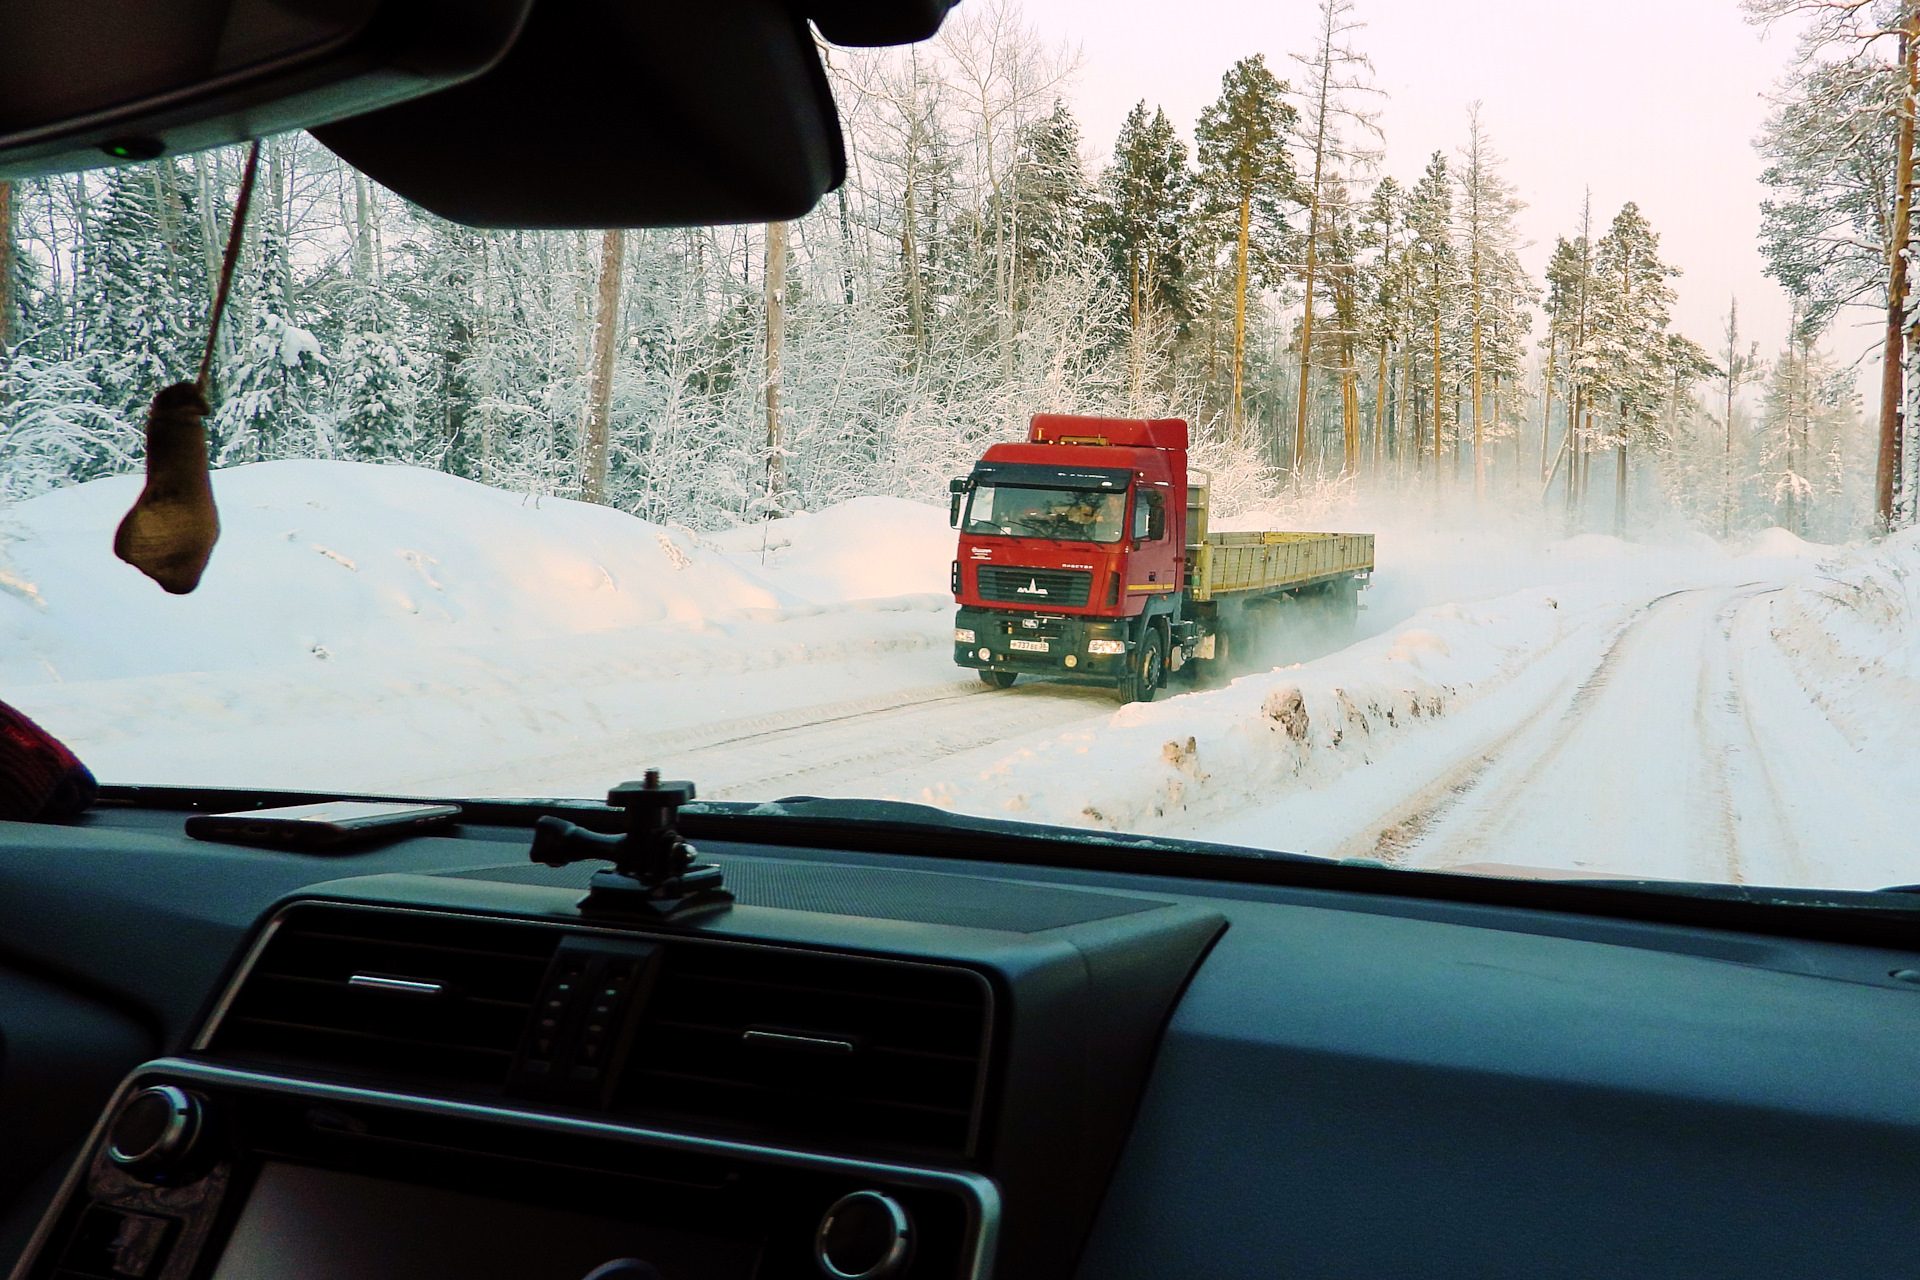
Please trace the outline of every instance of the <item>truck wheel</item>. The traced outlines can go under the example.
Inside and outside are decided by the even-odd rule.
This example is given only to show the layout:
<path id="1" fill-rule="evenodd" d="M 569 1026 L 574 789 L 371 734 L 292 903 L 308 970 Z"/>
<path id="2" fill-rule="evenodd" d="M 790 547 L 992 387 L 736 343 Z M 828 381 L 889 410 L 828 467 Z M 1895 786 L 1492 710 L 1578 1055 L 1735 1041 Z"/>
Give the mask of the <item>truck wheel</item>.
<path id="1" fill-rule="evenodd" d="M 982 682 L 995 689 L 1004 689 L 1012 687 L 1017 679 L 1017 672 L 982 669 L 977 672 Z"/>
<path id="2" fill-rule="evenodd" d="M 1166 669 L 1166 639 L 1158 627 L 1149 626 L 1138 651 L 1118 687 L 1120 700 L 1124 703 L 1151 702 L 1164 680 Z"/>

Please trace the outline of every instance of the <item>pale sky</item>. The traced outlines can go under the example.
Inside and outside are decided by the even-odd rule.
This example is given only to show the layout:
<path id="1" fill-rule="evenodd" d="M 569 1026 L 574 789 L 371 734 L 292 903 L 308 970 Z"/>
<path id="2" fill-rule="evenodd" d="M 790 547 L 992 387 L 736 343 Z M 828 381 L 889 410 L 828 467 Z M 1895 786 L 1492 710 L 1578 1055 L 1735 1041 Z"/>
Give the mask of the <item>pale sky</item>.
<path id="1" fill-rule="evenodd" d="M 1735 0 L 1356 0 L 1355 17 L 1368 25 L 1356 41 L 1373 58 L 1386 142 L 1385 170 L 1411 184 L 1435 148 L 1453 155 L 1465 137 L 1467 103 L 1481 100 L 1483 123 L 1527 207 L 1520 219 L 1532 246 L 1522 256 L 1537 278 L 1557 234 L 1575 234 L 1584 190 L 1591 188 L 1597 234 L 1625 200 L 1635 200 L 1660 235 L 1663 257 L 1680 268 L 1675 326 L 1711 351 L 1720 347 L 1729 295 L 1739 296 L 1743 334 L 1771 358 L 1782 343 L 1789 310 L 1783 294 L 1763 273 L 1757 245 L 1760 159 L 1751 144 L 1768 110 L 1763 97 L 1783 76 L 1794 51 L 1789 32 L 1762 33 L 1745 22 Z M 1311 0 L 1021 0 L 1027 18 L 1047 41 L 1078 45 L 1082 68 L 1068 95 L 1090 145 L 1103 160 L 1134 101 L 1163 106 L 1190 141 L 1192 122 L 1234 60 L 1259 50 L 1279 76 L 1298 78 L 1287 53 L 1310 50 L 1316 13 Z M 1843 319 L 1828 345 L 1849 360 L 1874 340 L 1873 326 L 1857 316 Z"/>

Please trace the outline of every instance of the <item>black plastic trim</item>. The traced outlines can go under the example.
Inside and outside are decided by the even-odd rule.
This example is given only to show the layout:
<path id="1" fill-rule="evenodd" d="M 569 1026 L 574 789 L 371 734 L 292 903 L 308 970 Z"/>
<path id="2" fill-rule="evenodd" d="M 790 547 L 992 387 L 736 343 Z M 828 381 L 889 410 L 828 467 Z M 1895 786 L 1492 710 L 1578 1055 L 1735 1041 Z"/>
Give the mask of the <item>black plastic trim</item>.
<path id="1" fill-rule="evenodd" d="M 969 817 L 925 806 L 887 802 L 800 797 L 774 803 L 700 802 L 681 810 L 679 828 L 689 838 L 1113 873 L 1206 882 L 1240 883 L 1520 908 L 1912 950 L 1920 949 L 1920 897 L 1875 892 L 1631 881 L 1562 881 L 1505 879 L 1353 863 L 1161 837 L 1099 832 Z M 188 812 L 261 808 L 334 799 L 433 801 L 434 797 L 206 788 L 103 786 L 100 805 Z M 465 823 L 527 829 L 548 813 L 593 829 L 616 832 L 624 814 L 592 801 L 550 799 L 462 801 Z"/>

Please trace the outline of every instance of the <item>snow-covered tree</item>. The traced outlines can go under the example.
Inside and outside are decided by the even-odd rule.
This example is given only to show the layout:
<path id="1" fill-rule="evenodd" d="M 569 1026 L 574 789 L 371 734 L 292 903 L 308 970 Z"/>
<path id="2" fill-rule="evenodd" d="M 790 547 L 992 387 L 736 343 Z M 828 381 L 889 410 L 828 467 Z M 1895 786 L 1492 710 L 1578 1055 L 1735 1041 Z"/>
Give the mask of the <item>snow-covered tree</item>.
<path id="1" fill-rule="evenodd" d="M 1288 210 L 1297 202 L 1298 180 L 1287 144 L 1288 133 L 1298 124 L 1298 114 L 1287 101 L 1288 87 L 1267 68 L 1263 55 L 1255 54 L 1236 63 L 1223 78 L 1220 96 L 1203 110 L 1195 127 L 1201 214 L 1219 259 L 1226 260 L 1232 285 L 1231 393 L 1228 408 L 1230 434 L 1236 444 L 1242 441 L 1248 290 L 1279 281 L 1286 267 L 1280 253 L 1289 233 Z"/>

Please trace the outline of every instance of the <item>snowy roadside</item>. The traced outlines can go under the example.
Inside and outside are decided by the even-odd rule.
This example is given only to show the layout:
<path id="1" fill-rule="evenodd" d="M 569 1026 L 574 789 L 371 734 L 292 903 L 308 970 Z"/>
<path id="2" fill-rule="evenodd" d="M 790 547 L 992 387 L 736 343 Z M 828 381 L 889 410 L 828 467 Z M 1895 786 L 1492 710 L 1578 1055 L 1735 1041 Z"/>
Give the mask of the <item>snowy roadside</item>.
<path id="1" fill-rule="evenodd" d="M 105 780 L 462 795 L 590 795 L 650 764 L 697 779 L 705 796 L 763 799 L 793 794 L 891 796 L 980 814 L 1096 828 L 1166 832 L 1253 846 L 1442 866 L 1467 861 L 1475 835 L 1439 831 L 1433 816 L 1483 759 L 1525 757 L 1591 683 L 1623 635 L 1657 612 L 1676 638 L 1706 636 L 1719 603 L 1677 610 L 1657 602 L 1677 590 L 1711 587 L 1753 602 L 1737 621 L 1752 699 L 1811 718 L 1773 731 L 1768 749 L 1823 795 L 1854 796 L 1853 755 L 1785 673 L 1765 625 L 1848 733 L 1893 744 L 1904 761 L 1920 746 L 1920 644 L 1911 629 L 1920 535 L 1812 568 L 1821 551 L 1776 531 L 1735 555 L 1702 538 L 1656 547 L 1590 535 L 1560 541 L 1506 518 L 1464 526 L 1445 512 L 1344 512 L 1338 525 L 1378 529 L 1380 563 L 1359 643 L 1325 656 L 1303 628 L 1284 628 L 1279 665 L 1216 689 L 1121 709 L 1107 690 L 1039 680 L 991 693 L 950 662 L 952 533 L 940 508 L 879 497 L 714 535 L 660 527 L 602 507 L 509 494 L 429 471 L 288 461 L 217 473 L 226 532 L 200 593 L 168 598 L 110 555 L 110 531 L 136 489 L 126 477 L 58 491 L 10 509 L 0 529 L 0 694 L 71 742 Z M 1807 808 L 1793 789 L 1734 779 L 1761 824 L 1780 832 L 1834 830 L 1851 875 L 1887 882 L 1900 863 L 1872 857 L 1884 824 Z M 1658 743 L 1638 742 L 1630 725 L 1583 755 L 1576 788 L 1603 792 L 1619 760 L 1657 750 L 1679 780 L 1699 748 L 1688 720 L 1670 716 Z M 1701 657 L 1641 641 L 1647 684 L 1626 690 L 1628 714 L 1699 697 Z M 1750 858 L 1752 868 L 1801 865 L 1786 834 L 1778 856 Z M 1640 864 L 1682 875 L 1690 862 L 1655 857 Z"/>
<path id="2" fill-rule="evenodd" d="M 1657 596 L 1685 587 L 1791 580 L 1810 571 L 1814 549 L 1789 538 L 1768 539 L 1747 556 L 1731 556 L 1709 548 L 1648 549 L 1590 536 L 1558 547 L 1561 560 L 1584 560 L 1582 578 L 1465 604 L 1446 603 L 1421 610 L 1381 634 L 1316 660 L 1240 678 L 1227 687 L 1119 710 L 1100 725 L 1033 737 L 949 761 L 937 779 L 917 770 L 876 780 L 886 794 L 972 813 L 1070 825 L 1182 834 L 1226 842 L 1335 856 L 1373 856 L 1381 829 L 1461 760 L 1495 743 L 1597 661 L 1610 637 Z"/>
<path id="3" fill-rule="evenodd" d="M 0 530 L 0 694 L 72 744 L 104 780 L 526 795 L 532 783 L 566 775 L 569 755 L 644 748 L 661 734 L 835 699 L 916 695 L 954 676 L 946 657 L 951 605 L 944 578 L 951 534 L 940 509 L 880 497 L 711 539 L 585 504 L 505 493 L 431 471 L 327 462 L 277 462 L 216 472 L 224 535 L 200 592 L 170 598 L 110 556 L 111 530 L 138 488 L 132 476 L 74 486 L 10 508 Z"/>
<path id="4" fill-rule="evenodd" d="M 1819 571 L 1780 596 L 1775 606 L 1772 635 L 1800 681 L 1829 719 L 1856 748 L 1883 758 L 1910 759 L 1920 752 L 1920 548 L 1920 530 L 1908 530 L 1875 545 L 1839 553 L 1819 566 Z"/>

